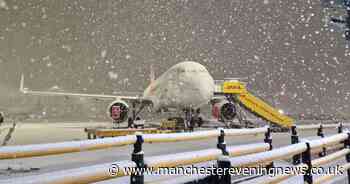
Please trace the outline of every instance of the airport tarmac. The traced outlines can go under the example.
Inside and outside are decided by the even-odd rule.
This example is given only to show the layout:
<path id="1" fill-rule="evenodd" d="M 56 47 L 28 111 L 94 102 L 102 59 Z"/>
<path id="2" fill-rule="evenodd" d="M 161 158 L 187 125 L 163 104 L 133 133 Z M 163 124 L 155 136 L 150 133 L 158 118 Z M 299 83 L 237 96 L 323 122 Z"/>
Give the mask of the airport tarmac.
<path id="1" fill-rule="evenodd" d="M 34 175 L 54 171 L 69 169 L 98 164 L 126 160 L 130 160 L 133 145 L 93 151 L 83 152 L 57 155 L 40 157 L 4 160 L 0 160 L 0 179 L 12 178 L 27 175 Z M 19 123 L 8 145 L 21 145 L 32 144 L 49 143 L 65 141 L 79 140 L 83 140 L 87 137 L 83 129 L 86 127 L 96 127 L 110 125 L 108 122 L 86 122 L 57 122 L 53 123 Z M 200 150 L 204 149 L 215 148 L 217 141 L 215 137 L 211 139 L 205 139 L 198 141 L 191 141 L 171 143 L 144 144 L 144 149 L 145 157 L 158 155 L 162 155 Z M 257 136 L 231 137 L 226 138 L 227 145 L 237 145 L 263 142 L 264 135 Z M 274 147 L 278 147 L 290 144 L 290 133 L 273 133 L 272 137 Z M 316 130 L 300 132 L 300 137 L 305 137 L 316 136 Z M 325 129 L 325 133 L 330 135 L 336 133 L 336 130 Z M 13 167 L 16 171 L 5 171 L 9 167 Z M 4 132 L 0 136 L 0 140 L 3 140 Z M 31 167 L 33 170 L 29 171 Z"/>

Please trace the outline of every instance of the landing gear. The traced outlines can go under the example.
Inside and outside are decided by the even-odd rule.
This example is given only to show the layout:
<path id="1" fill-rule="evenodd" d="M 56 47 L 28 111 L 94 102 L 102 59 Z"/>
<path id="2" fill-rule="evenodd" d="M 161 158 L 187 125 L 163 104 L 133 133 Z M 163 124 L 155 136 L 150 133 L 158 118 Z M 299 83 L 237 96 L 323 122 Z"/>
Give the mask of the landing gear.
<path id="1" fill-rule="evenodd" d="M 201 116 L 200 118 L 200 109 L 197 109 L 195 110 L 191 108 L 190 109 L 186 109 L 184 110 L 185 116 L 184 122 L 185 130 L 193 131 L 195 126 L 201 127 L 203 123 L 203 120 Z"/>
<path id="2" fill-rule="evenodd" d="M 199 108 L 195 110 L 192 117 L 192 121 L 194 126 L 198 125 L 196 126 L 200 127 L 202 126 L 204 122 L 202 117 L 201 116 L 201 112 Z"/>
<path id="3" fill-rule="evenodd" d="M 134 128 L 134 122 L 136 118 L 136 104 L 134 101 L 132 104 L 132 117 L 129 117 L 128 120 L 128 128 Z"/>
<path id="4" fill-rule="evenodd" d="M 192 129 L 190 124 L 191 123 L 192 115 L 191 110 L 189 109 L 185 109 L 184 111 L 185 115 L 184 122 L 184 126 L 185 130 L 190 130 L 191 132 L 191 129 L 193 130 L 193 128 Z"/>
<path id="5" fill-rule="evenodd" d="M 133 102 L 132 105 L 132 117 L 129 117 L 128 120 L 128 128 L 137 128 L 139 126 L 144 128 L 144 125 L 137 125 L 136 126 L 135 121 L 138 121 L 142 119 L 137 115 L 144 109 L 145 105 L 143 104 L 142 103 L 140 107 L 139 108 L 137 112 L 136 109 L 136 102 Z"/>
<path id="6" fill-rule="evenodd" d="M 128 120 L 128 128 L 133 128 L 134 121 L 132 117 L 129 117 Z"/>

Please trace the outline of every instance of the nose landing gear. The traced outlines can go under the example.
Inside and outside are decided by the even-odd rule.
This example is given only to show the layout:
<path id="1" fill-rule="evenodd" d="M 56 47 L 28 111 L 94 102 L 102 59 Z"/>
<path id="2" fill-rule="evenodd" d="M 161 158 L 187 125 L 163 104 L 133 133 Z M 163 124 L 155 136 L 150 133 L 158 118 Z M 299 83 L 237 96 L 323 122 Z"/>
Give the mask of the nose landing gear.
<path id="1" fill-rule="evenodd" d="M 184 111 L 185 115 L 185 119 L 184 123 L 185 127 L 186 130 L 193 131 L 193 130 L 196 125 L 200 128 L 203 123 L 203 120 L 201 116 L 200 118 L 200 109 L 197 109 L 195 110 L 191 108 L 192 109 L 185 109 Z"/>

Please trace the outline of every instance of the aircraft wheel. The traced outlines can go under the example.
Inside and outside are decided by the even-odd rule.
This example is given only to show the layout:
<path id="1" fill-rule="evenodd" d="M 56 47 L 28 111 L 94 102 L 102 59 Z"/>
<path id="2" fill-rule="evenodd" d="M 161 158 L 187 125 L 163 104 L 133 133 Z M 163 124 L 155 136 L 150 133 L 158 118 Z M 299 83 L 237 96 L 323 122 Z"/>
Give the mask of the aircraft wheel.
<path id="1" fill-rule="evenodd" d="M 201 116 L 200 118 L 199 116 L 198 121 L 197 123 L 199 128 L 200 127 L 202 126 L 204 122 Z"/>

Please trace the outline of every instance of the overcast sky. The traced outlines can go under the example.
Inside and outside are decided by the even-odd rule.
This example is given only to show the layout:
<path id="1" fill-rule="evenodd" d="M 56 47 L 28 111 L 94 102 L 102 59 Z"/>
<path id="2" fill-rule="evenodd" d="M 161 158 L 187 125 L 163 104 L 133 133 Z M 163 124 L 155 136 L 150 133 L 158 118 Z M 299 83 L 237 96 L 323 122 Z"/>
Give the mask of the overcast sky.
<path id="1" fill-rule="evenodd" d="M 325 26 L 325 13 L 318 0 L 295 0 L 291 1 L 281 0 L 219 0 L 215 1 L 199 0 L 130 1 L 124 0 L 0 0 L 0 91 L 18 87 L 20 72 L 25 74 L 27 87 L 45 90 L 53 86 L 57 86 L 68 91 L 110 94 L 114 91 L 141 91 L 148 85 L 149 67 L 152 63 L 158 76 L 172 65 L 185 60 L 196 61 L 206 66 L 214 78 L 233 77 L 242 77 L 248 84 L 248 89 L 289 112 L 321 111 L 328 112 L 344 111 L 349 112 L 350 84 L 350 70 L 349 51 L 340 32 L 333 32 Z"/>

